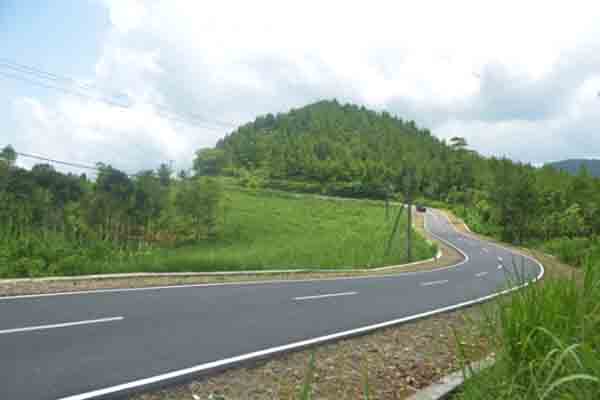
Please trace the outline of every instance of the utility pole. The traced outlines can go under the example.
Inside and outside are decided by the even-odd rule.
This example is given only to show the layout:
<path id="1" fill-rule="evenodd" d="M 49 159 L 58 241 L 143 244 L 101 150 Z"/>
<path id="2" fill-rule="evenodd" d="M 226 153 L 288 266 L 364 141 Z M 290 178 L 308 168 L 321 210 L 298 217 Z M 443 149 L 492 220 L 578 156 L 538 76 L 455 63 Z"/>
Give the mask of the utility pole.
<path id="1" fill-rule="evenodd" d="M 391 185 L 385 185 L 385 220 L 387 221 L 389 220 L 390 200 L 391 196 L 393 192 Z"/>
<path id="2" fill-rule="evenodd" d="M 405 186 L 405 195 L 407 211 L 407 262 L 410 263 L 412 262 L 412 192 L 414 176 L 414 170 L 411 168 L 405 176 L 404 182 Z"/>

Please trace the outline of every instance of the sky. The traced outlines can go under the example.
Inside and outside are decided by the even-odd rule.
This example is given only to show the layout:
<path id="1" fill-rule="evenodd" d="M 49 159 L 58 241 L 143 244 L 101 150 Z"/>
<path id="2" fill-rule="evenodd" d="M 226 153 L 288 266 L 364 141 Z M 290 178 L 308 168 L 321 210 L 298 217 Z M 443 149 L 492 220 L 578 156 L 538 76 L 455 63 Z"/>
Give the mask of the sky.
<path id="1" fill-rule="evenodd" d="M 189 169 L 196 149 L 211 146 L 237 126 L 265 113 L 278 113 L 326 98 L 355 103 L 377 110 L 386 110 L 402 118 L 411 119 L 441 138 L 464 136 L 472 148 L 487 156 L 503 156 L 537 165 L 566 158 L 600 158 L 600 2 L 588 1 L 553 2 L 532 0 L 484 2 L 461 1 L 443 2 L 426 0 L 409 2 L 334 0 L 274 1 L 96 0 L 0 0 L 0 106 L 4 110 L 0 125 L 0 147 L 11 143 L 17 151 L 88 164 L 103 162 L 130 173 L 173 160 L 176 169 Z M 69 79 L 58 81 L 68 91 L 38 87 L 37 83 L 58 82 L 13 69 L 16 63 Z M 28 166 L 32 162 L 22 158 L 21 165 Z"/>

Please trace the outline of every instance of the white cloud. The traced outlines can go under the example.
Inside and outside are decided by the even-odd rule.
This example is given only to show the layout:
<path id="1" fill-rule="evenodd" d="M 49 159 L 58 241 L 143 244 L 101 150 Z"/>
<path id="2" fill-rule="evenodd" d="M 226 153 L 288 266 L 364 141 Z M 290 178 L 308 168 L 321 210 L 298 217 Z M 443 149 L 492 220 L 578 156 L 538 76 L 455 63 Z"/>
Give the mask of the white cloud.
<path id="1" fill-rule="evenodd" d="M 124 93 L 132 108 L 125 110 L 79 99 L 61 98 L 54 104 L 42 104 L 34 100 L 22 100 L 15 109 L 28 139 L 21 143 L 26 147 L 37 148 L 36 142 L 45 134 L 44 151 L 59 156 L 109 161 L 125 169 L 149 168 L 171 158 L 188 167 L 195 149 L 212 144 L 228 130 L 179 125 L 156 115 L 160 106 L 172 109 L 183 115 L 200 115 L 209 120 L 244 122 L 261 113 L 284 111 L 319 99 L 333 97 L 391 111 L 425 124 L 440 136 L 465 135 L 475 148 L 487 154 L 500 154 L 531 161 L 597 154 L 600 150 L 600 139 L 593 138 L 592 131 L 599 128 L 600 100 L 594 93 L 600 90 L 600 25 L 600 4 L 578 0 L 560 4 L 542 1 L 471 2 L 467 1 L 442 2 L 334 1 L 234 1 L 204 2 L 177 0 L 152 0 L 148 1 L 100 0 L 107 6 L 112 25 L 93 77 L 84 77 L 112 93 Z"/>

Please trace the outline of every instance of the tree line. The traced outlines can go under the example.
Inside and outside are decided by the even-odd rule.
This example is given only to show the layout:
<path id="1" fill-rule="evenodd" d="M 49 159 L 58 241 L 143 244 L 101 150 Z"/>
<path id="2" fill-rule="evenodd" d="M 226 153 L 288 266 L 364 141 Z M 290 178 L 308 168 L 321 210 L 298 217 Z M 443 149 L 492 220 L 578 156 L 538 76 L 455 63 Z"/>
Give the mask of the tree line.
<path id="1" fill-rule="evenodd" d="M 174 246 L 218 238 L 222 193 L 219 181 L 209 177 L 187 177 L 183 173 L 175 180 L 169 167 L 163 163 L 157 170 L 145 170 L 131 176 L 109 165 L 97 164 L 97 177 L 93 181 L 84 175 L 63 174 L 48 164 L 38 164 L 29 169 L 16 166 L 17 154 L 12 147 L 8 146 L 0 152 L 0 266 L 8 266 L 19 271 L 11 271 L 11 275 L 27 275 L 36 274 L 45 274 L 54 268 L 64 270 L 67 264 L 82 264 L 92 260 L 112 260 L 116 257 L 131 255 L 159 246 Z"/>

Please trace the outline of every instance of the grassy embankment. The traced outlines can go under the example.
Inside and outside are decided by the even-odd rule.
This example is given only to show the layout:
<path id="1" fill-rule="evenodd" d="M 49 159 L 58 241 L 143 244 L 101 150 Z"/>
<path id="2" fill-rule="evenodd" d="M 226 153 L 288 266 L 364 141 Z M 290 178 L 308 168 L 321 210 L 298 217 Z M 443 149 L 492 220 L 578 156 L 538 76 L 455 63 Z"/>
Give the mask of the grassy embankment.
<path id="1" fill-rule="evenodd" d="M 558 278 L 549 278 L 539 285 L 534 285 L 505 298 L 489 309 L 483 327 L 487 331 L 496 355 L 496 364 L 468 380 L 456 398 L 462 400 L 480 400 L 492 398 L 522 400 L 565 399 L 592 400 L 600 398 L 600 320 L 598 312 L 600 308 L 600 278 L 597 267 L 588 262 L 584 274 L 576 274 L 572 279 Z"/>
<path id="2" fill-rule="evenodd" d="M 454 398 L 462 400 L 482 400 L 491 398 L 523 400 L 564 399 L 592 400 L 600 398 L 600 319 L 600 244 L 596 238 L 562 238 L 544 242 L 531 242 L 526 245 L 553 254 L 558 259 L 574 267 L 572 276 L 548 274 L 542 283 L 534 285 L 503 298 L 487 307 L 481 329 L 489 339 L 497 362 L 490 368 L 469 379 Z M 473 231 L 494 237 L 498 234 L 496 227 L 483 225 L 461 207 L 455 213 L 463 216 Z"/>
<path id="3" fill-rule="evenodd" d="M 39 254 L 32 255 L 33 263 L 24 263 L 23 269 L 32 264 L 56 261 L 53 268 L 22 271 L 17 275 L 10 266 L 0 265 L 0 277 L 52 275 L 74 275 L 135 272 L 194 272 L 316 268 L 337 269 L 345 267 L 372 267 L 399 264 L 405 261 L 404 237 L 406 229 L 406 218 L 402 218 L 390 254 L 384 257 L 386 243 L 392 230 L 393 218 L 398 209 L 393 207 L 387 220 L 382 203 L 363 201 L 337 201 L 265 191 L 250 191 L 228 187 L 226 191 L 227 200 L 226 211 L 222 216 L 220 237 L 216 240 L 203 242 L 186 247 L 148 250 L 145 254 L 139 254 L 106 260 L 96 260 L 92 257 L 78 257 L 79 262 L 64 263 L 64 257 L 51 246 L 38 246 Z M 419 236 L 415 235 L 413 257 L 417 260 L 432 257 L 436 249 Z"/>

